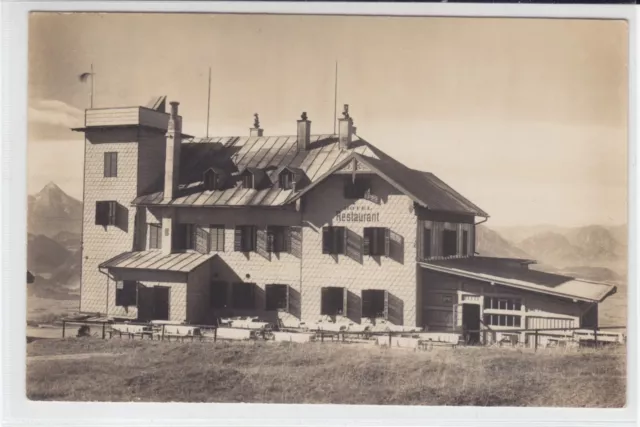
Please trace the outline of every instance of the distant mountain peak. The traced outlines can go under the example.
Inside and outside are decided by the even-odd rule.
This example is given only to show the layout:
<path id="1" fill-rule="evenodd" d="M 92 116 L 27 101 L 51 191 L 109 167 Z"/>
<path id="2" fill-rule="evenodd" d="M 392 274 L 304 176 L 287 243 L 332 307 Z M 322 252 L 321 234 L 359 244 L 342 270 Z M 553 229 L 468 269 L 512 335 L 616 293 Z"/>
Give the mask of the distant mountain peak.
<path id="1" fill-rule="evenodd" d="M 54 237 L 59 231 L 67 231 L 78 233 L 81 231 L 82 210 L 82 202 L 70 196 L 61 189 L 55 182 L 51 181 L 46 185 L 34 196 L 28 197 L 28 231 L 37 234 L 43 234 L 49 237 Z"/>

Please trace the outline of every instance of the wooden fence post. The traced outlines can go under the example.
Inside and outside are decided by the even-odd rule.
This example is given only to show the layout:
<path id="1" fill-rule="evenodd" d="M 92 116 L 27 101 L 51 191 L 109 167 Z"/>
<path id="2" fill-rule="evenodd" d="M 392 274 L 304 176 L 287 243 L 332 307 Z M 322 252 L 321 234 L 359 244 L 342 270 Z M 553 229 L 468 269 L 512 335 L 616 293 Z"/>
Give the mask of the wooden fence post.
<path id="1" fill-rule="evenodd" d="M 537 351 L 538 347 L 538 329 L 537 330 L 536 328 L 534 337 L 535 341 L 534 346 L 534 351 Z"/>
<path id="2" fill-rule="evenodd" d="M 214 344 L 217 340 L 217 328 L 218 330 L 217 326 L 214 330 Z"/>
<path id="3" fill-rule="evenodd" d="M 389 346 L 391 349 L 392 345 L 392 333 L 393 332 L 389 331 Z"/>
<path id="4" fill-rule="evenodd" d="M 105 339 L 106 337 L 106 323 L 103 323 L 102 326 L 102 339 Z"/>
<path id="5" fill-rule="evenodd" d="M 62 338 L 65 338 L 65 331 L 66 327 L 66 323 L 63 319 L 62 324 Z"/>
<path id="6" fill-rule="evenodd" d="M 597 326 L 595 327 L 594 328 L 594 347 L 597 348 L 598 344 L 598 330 Z"/>
<path id="7" fill-rule="evenodd" d="M 322 342 L 324 342 L 324 334 L 322 330 L 320 331 L 321 341 Z"/>
<path id="8" fill-rule="evenodd" d="M 161 338 L 162 342 L 164 340 L 165 328 L 165 324 L 162 324 Z"/>

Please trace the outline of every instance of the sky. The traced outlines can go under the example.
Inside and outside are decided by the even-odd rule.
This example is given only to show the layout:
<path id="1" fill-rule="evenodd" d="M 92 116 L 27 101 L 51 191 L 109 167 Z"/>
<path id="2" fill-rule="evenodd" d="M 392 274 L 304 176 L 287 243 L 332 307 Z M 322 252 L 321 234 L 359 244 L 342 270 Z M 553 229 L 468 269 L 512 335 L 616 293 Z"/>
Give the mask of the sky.
<path id="1" fill-rule="evenodd" d="M 140 106 L 156 95 L 179 101 L 186 134 L 206 135 L 208 71 L 211 66 L 210 136 L 247 135 L 257 111 L 266 135 L 295 134 L 296 121 L 304 110 L 312 122 L 312 134 L 333 132 L 335 67 L 338 62 L 338 105 L 348 104 L 359 135 L 407 166 L 432 172 L 489 213 L 491 226 L 550 224 L 566 226 L 623 224 L 627 218 L 628 27 L 625 21 L 493 18 L 287 16 L 279 15 L 33 13 L 29 22 L 28 192 L 33 195 L 51 180 L 75 198 L 82 199 L 83 136 L 68 129 L 82 124 L 84 109 L 89 107 L 90 84 L 79 82 L 78 75 L 95 67 L 94 107 Z"/>

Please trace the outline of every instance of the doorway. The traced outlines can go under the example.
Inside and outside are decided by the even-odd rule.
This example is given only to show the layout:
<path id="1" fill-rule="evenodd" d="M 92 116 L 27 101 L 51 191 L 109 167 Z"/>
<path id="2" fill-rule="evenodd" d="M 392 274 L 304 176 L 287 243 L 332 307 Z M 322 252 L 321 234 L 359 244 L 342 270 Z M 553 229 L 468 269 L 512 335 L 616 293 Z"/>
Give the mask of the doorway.
<path id="1" fill-rule="evenodd" d="M 139 285 L 138 294 L 138 320 L 140 321 L 147 322 L 153 320 L 169 320 L 169 287 L 161 286 L 152 286 L 148 287 L 143 285 Z"/>
<path id="2" fill-rule="evenodd" d="M 463 334 L 466 344 L 471 345 L 475 345 L 479 343 L 480 339 L 480 304 L 462 304 L 462 324 Z"/>

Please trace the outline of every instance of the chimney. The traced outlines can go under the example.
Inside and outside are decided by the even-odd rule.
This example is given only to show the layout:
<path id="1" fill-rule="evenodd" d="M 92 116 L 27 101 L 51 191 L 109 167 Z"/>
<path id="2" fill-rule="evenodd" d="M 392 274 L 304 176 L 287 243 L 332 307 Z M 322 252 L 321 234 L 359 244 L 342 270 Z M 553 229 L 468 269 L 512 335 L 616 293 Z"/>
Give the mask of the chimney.
<path id="1" fill-rule="evenodd" d="M 250 130 L 250 136 L 261 137 L 263 136 L 263 130 L 260 126 L 258 113 L 254 113 L 254 125 Z"/>
<path id="2" fill-rule="evenodd" d="M 301 119 L 297 121 L 297 145 L 298 151 L 306 151 L 309 149 L 310 141 L 310 129 L 311 121 L 308 120 L 307 113 L 303 112 L 301 116 Z"/>
<path id="3" fill-rule="evenodd" d="M 349 149 L 351 143 L 352 137 L 354 131 L 353 126 L 353 122 L 349 114 L 349 108 L 348 104 L 344 104 L 343 117 L 339 119 L 339 124 L 338 128 L 339 132 L 339 145 L 342 150 L 346 150 Z"/>
<path id="4" fill-rule="evenodd" d="M 164 199 L 169 200 L 174 199 L 178 188 L 179 178 L 179 173 L 182 132 L 182 119 L 178 114 L 178 108 L 179 102 L 170 102 L 171 108 L 166 137 L 166 150 L 165 165 L 164 188 Z M 162 252 L 166 254 L 171 253 L 173 249 L 173 245 L 174 211 L 163 214 L 162 223 Z"/>

